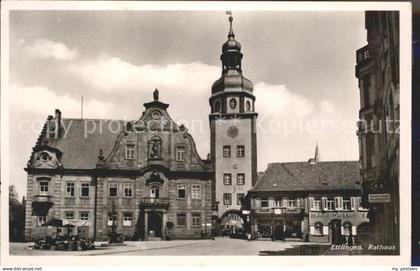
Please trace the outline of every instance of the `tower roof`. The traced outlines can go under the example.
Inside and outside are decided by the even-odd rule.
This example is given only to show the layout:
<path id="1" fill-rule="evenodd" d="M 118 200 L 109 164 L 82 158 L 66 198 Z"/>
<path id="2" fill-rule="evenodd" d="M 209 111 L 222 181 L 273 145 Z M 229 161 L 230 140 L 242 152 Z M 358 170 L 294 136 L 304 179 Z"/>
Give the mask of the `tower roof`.
<path id="1" fill-rule="evenodd" d="M 233 50 L 240 51 L 241 49 L 241 44 L 237 41 L 235 40 L 235 36 L 233 30 L 232 24 L 233 18 L 232 16 L 229 16 L 230 27 L 228 35 L 228 40 L 224 43 L 222 47 L 222 51 L 225 52 L 229 50 Z"/>

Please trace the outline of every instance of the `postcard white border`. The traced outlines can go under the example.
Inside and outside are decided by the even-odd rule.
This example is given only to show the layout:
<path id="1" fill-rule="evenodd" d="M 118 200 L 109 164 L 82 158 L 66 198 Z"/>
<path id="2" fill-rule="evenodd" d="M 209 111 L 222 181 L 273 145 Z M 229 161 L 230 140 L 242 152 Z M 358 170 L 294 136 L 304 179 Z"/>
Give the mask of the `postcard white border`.
<path id="1" fill-rule="evenodd" d="M 241 2 L 118 2 L 92 1 L 3 1 L 1 12 L 1 151 L 1 187 L 3 192 L 1 196 L 1 217 L 3 221 L 1 228 L 1 264 L 11 266 L 53 266 L 66 265 L 70 266 L 81 265 L 119 265 L 123 266 L 144 265 L 192 265 L 197 266 L 220 265 L 228 266 L 235 265 L 292 265 L 296 266 L 309 265 L 313 266 L 332 265 L 340 266 L 355 265 L 372 265 L 391 266 L 410 265 L 411 243 L 411 15 L 411 3 L 407 2 Z M 400 152 L 400 256 L 331 256 L 327 257 L 313 256 L 272 256 L 268 257 L 254 256 L 111 256 L 80 257 L 68 256 L 9 256 L 8 225 L 8 191 L 9 177 L 13 176 L 9 171 L 9 162 L 7 158 L 10 154 L 8 129 L 9 125 L 9 90 L 8 86 L 9 78 L 9 47 L 8 43 L 9 31 L 9 14 L 10 10 L 218 10 L 223 11 L 228 10 L 295 11 L 335 11 L 350 10 L 354 11 L 375 10 L 400 10 L 400 111 L 401 119 Z"/>

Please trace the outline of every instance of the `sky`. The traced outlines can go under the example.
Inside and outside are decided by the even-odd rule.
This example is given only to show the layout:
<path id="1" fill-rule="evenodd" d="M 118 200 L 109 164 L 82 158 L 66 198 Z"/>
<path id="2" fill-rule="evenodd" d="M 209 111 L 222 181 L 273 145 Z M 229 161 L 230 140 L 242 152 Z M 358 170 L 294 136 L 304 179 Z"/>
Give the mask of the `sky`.
<path id="1" fill-rule="evenodd" d="M 168 112 L 177 123 L 184 123 L 194 137 L 199 154 L 204 158 L 210 150 L 210 137 L 208 123 L 209 106 L 208 99 L 211 93 L 211 84 L 221 76 L 220 54 L 222 45 L 227 39 L 229 24 L 225 13 L 218 11 L 10 11 L 10 78 L 9 82 L 10 114 L 10 150 L 11 180 L 22 197 L 26 192 L 26 173 L 23 169 L 26 165 L 41 128 L 48 115 L 53 115 L 56 108 L 60 109 L 64 118 L 79 118 L 81 114 L 81 95 L 84 99 L 83 118 L 137 120 L 143 111 L 143 103 L 151 101 L 153 89 L 159 88 L 160 100 L 170 104 Z M 257 122 L 258 170 L 263 172 L 269 162 L 306 161 L 314 155 L 315 146 L 318 141 L 322 161 L 345 160 L 359 160 L 356 123 L 360 106 L 358 84 L 355 74 L 355 51 L 367 44 L 363 12 L 245 11 L 233 11 L 233 27 L 236 40 L 242 44 L 243 61 L 242 66 L 244 76 L 253 82 L 256 99 Z"/>

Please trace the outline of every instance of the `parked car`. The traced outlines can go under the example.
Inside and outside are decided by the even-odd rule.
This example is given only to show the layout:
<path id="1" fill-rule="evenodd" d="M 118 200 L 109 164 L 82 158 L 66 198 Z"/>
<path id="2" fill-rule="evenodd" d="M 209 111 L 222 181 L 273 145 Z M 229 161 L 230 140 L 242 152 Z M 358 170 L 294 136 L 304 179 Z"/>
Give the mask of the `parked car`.
<path id="1" fill-rule="evenodd" d="M 44 238 L 37 240 L 34 245 L 34 249 L 48 249 L 55 248 L 55 250 L 61 250 L 65 251 L 70 250 L 70 251 L 85 250 L 94 249 L 95 247 L 93 241 L 89 239 L 76 235 L 67 237 L 63 236 L 51 237 L 47 236 Z"/>

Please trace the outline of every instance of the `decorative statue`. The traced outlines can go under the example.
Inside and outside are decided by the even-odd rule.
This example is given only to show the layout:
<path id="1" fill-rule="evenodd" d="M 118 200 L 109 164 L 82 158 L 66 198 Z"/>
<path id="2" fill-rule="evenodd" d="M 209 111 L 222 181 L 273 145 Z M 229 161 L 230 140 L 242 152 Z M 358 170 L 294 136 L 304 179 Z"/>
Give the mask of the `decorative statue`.
<path id="1" fill-rule="evenodd" d="M 156 88 L 154 92 L 153 91 L 153 95 L 154 101 L 158 101 L 159 99 L 159 92 L 157 88 Z"/>

